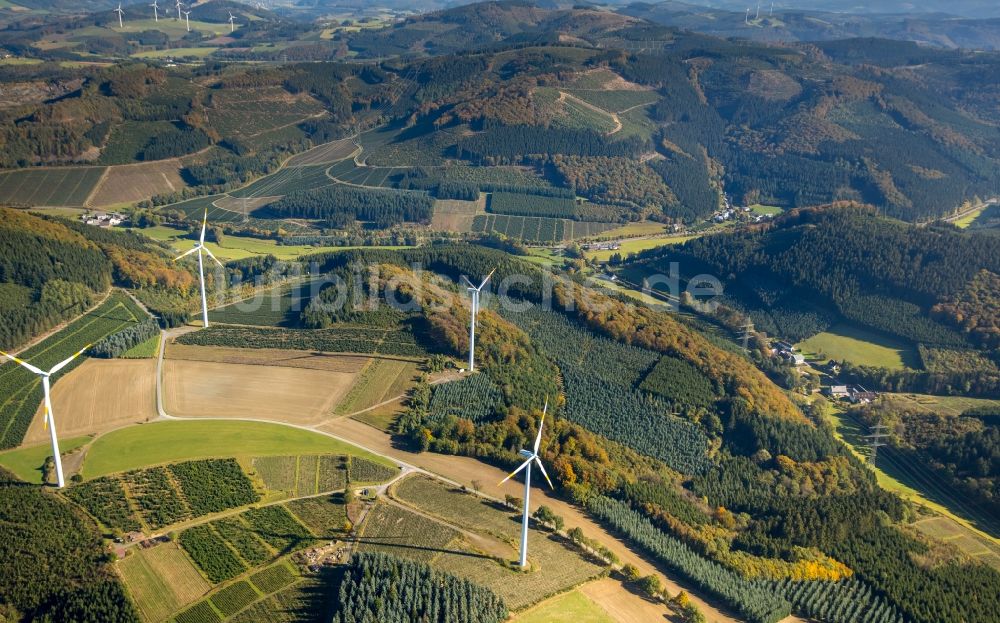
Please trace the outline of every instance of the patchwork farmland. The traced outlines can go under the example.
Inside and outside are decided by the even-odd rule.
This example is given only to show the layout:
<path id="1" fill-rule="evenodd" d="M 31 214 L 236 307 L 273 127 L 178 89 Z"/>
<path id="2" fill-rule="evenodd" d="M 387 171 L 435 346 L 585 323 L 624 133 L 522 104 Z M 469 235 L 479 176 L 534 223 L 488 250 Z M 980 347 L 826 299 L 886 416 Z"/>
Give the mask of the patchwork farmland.
<path id="1" fill-rule="evenodd" d="M 46 207 L 72 206 L 84 206 L 105 173 L 108 167 L 62 167 L 60 168 L 44 168 L 22 169 L 0 173 L 0 204 L 15 206 Z"/>

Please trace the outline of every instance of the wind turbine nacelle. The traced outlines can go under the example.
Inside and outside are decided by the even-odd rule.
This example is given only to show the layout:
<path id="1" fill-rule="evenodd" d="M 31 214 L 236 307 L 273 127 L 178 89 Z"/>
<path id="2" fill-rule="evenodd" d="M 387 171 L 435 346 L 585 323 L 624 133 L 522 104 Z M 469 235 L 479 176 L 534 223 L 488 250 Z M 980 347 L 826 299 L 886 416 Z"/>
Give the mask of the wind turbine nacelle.
<path id="1" fill-rule="evenodd" d="M 532 452 L 525 449 L 521 449 L 519 452 L 519 455 L 526 458 L 531 459 L 529 458 L 534 458 L 535 454 Z"/>

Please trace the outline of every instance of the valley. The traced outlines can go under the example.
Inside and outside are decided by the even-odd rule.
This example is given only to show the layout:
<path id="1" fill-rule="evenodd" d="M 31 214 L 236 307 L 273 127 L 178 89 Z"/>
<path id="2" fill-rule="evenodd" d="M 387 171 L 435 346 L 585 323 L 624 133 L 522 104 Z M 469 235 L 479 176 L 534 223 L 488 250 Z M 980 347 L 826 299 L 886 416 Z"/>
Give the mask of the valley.
<path id="1" fill-rule="evenodd" d="M 112 6 L 103 0 L 14 0 L 0 4 L 0 437 L 0 560 L 0 621 L 99 623 L 350 623 L 355 621 L 673 623 L 972 623 L 1000 609 L 1000 428 L 1000 140 L 1000 64 L 988 10 L 955 3 L 956 17 L 879 13 L 887 3 L 843 14 L 778 7 L 753 15 L 725 4 L 571 5 L 512 0 L 443 7 L 207 2 Z"/>

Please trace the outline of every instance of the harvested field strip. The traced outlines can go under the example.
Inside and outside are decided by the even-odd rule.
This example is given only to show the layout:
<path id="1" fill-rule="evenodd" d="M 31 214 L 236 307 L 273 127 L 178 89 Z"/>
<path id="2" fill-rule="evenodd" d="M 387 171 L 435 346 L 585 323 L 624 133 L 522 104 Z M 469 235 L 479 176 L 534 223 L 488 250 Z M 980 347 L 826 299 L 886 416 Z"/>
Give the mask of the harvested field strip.
<path id="1" fill-rule="evenodd" d="M 367 409 L 403 394 L 411 387 L 416 379 L 418 365 L 414 362 L 392 359 L 376 358 L 372 359 L 357 378 L 352 386 L 335 410 L 335 414 L 350 414 Z"/>
<path id="2" fill-rule="evenodd" d="M 176 543 L 167 543 L 147 549 L 138 548 L 116 564 L 146 621 L 161 621 L 172 613 L 201 597 L 210 590 L 210 586 L 193 565 Z"/>

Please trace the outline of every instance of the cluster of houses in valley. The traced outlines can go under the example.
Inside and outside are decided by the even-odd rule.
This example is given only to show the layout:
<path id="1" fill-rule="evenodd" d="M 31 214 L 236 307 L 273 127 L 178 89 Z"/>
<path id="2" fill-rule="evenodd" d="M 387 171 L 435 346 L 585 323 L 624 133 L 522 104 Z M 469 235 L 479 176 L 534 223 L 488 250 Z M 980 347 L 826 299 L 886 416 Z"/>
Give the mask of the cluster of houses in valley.
<path id="1" fill-rule="evenodd" d="M 747 206 L 743 207 L 728 207 L 713 213 L 712 220 L 716 223 L 722 223 L 728 221 L 739 221 L 757 223 L 772 219 L 774 215 L 766 214 L 753 213 L 751 207 Z"/>
<path id="2" fill-rule="evenodd" d="M 125 221 L 125 216 L 119 213 L 113 212 L 89 212 L 79 216 L 82 223 L 89 225 L 103 227 L 113 227 L 119 225 Z"/>
<path id="3" fill-rule="evenodd" d="M 798 351 L 794 345 L 788 342 L 782 341 L 777 341 L 772 345 L 771 352 L 772 356 L 780 357 L 788 363 L 797 366 L 804 366 L 806 362 L 804 355 Z"/>
<path id="4" fill-rule="evenodd" d="M 583 250 L 588 251 L 600 251 L 619 250 L 621 249 L 621 245 L 619 241 L 611 241 L 609 242 L 598 242 L 587 244 L 582 246 Z"/>

